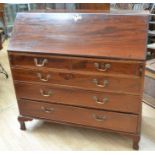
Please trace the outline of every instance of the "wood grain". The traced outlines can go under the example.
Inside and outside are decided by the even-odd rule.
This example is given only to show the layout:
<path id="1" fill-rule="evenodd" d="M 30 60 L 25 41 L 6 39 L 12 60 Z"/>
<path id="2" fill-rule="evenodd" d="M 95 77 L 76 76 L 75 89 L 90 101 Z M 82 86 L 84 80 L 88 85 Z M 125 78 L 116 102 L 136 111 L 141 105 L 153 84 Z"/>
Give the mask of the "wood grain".
<path id="1" fill-rule="evenodd" d="M 79 124 L 88 125 L 88 126 L 106 128 L 115 130 L 120 131 L 128 132 L 133 133 L 131 132 L 136 132 L 137 126 L 137 116 L 135 115 L 124 114 L 118 113 L 110 112 L 95 110 L 86 109 L 77 107 L 67 106 L 55 104 L 51 104 L 33 101 L 21 100 L 19 102 L 20 113 L 26 116 L 29 116 L 43 118 L 48 120 L 54 120 L 68 122 Z M 100 118 L 104 117 L 103 120 Z M 101 119 L 102 120 L 97 120 L 97 119 Z M 122 125 L 119 124 L 124 124 Z"/>
<path id="2" fill-rule="evenodd" d="M 141 74 L 140 69 L 144 69 L 145 66 L 144 61 L 133 61 L 109 59 L 104 59 L 98 58 L 100 59 L 92 58 L 75 57 L 69 56 L 57 56 L 53 55 L 33 54 L 28 54 L 21 52 L 22 54 L 17 53 L 13 53 L 9 52 L 9 57 L 11 66 L 13 67 L 32 68 L 39 69 L 41 68 L 45 70 L 46 69 L 50 70 L 53 69 L 65 69 L 73 71 L 81 71 L 88 72 L 101 73 L 102 75 L 107 74 L 115 74 L 117 77 L 117 74 L 131 76 L 141 76 Z M 99 64 L 99 68 L 103 68 L 104 70 L 104 65 L 106 64 L 110 64 L 110 68 L 109 68 L 105 71 L 101 71 L 96 68 L 95 63 Z M 35 64 L 34 59 L 37 59 L 37 61 L 42 63 L 46 58 L 47 62 L 47 63 L 43 64 L 45 65 L 41 67 L 37 67 Z"/>
<path id="3" fill-rule="evenodd" d="M 20 114 L 19 119 L 22 131 L 26 129 L 25 122 L 34 118 L 44 119 L 45 121 L 58 122 L 83 126 L 88 127 L 90 126 L 96 129 L 102 129 L 127 135 L 133 139 L 133 148 L 137 150 L 140 138 L 142 106 L 141 101 L 143 88 L 147 37 L 148 15 L 143 12 L 135 14 L 134 12 L 118 13 L 88 12 L 76 11 L 76 13 L 24 13 L 18 14 L 8 49 L 11 69 L 14 80 L 15 88 Z M 109 88 L 101 90 L 95 87 L 106 77 L 110 81 Z M 53 108 L 59 111 L 53 116 L 49 114 Z M 107 119 L 102 114 L 108 116 L 108 120 L 103 124 L 95 123 Z M 94 87 L 92 83 L 92 77 L 98 80 Z M 47 74 L 54 74 L 51 79 L 47 78 Z M 41 76 L 37 80 L 35 75 L 39 72 Z M 91 117 L 95 111 L 95 122 Z"/>
<path id="4" fill-rule="evenodd" d="M 47 85 L 59 85 L 66 86 L 83 89 L 86 90 L 92 90 L 106 92 L 106 91 L 111 92 L 113 92 L 125 94 L 130 94 L 139 95 L 142 91 L 142 82 L 143 82 L 142 78 L 137 78 L 123 77 L 114 75 L 114 76 L 98 74 L 88 73 L 81 73 L 73 72 L 62 70 L 63 71 L 56 70 L 48 71 L 50 70 L 39 69 L 41 70 L 35 69 L 30 69 L 16 68 L 12 68 L 12 74 L 15 81 L 21 81 L 31 83 L 37 83 Z"/>
<path id="5" fill-rule="evenodd" d="M 21 51 L 39 53 L 45 53 L 63 55 L 70 55 L 104 57 L 134 59 L 139 59 L 144 60 L 146 51 L 146 43 L 147 33 L 148 19 L 146 14 L 137 15 L 129 14 L 126 15 L 122 14 L 114 14 L 101 13 L 19 13 L 16 18 L 12 35 L 11 39 L 9 44 L 8 51 Z M 76 15 L 78 14 L 79 20 L 74 20 Z"/>
<path id="6" fill-rule="evenodd" d="M 17 98 L 21 98 L 33 100 L 60 103 L 70 105 L 87 107 L 91 107 L 101 109 L 105 109 L 109 110 L 126 112 L 131 113 L 138 113 L 140 112 L 141 100 L 140 96 L 136 95 L 129 95 L 113 93 L 103 92 L 91 91 L 87 91 L 79 89 L 70 88 L 64 87 L 39 85 L 35 84 L 19 83 L 15 83 L 16 92 Z M 94 97 L 98 97 L 96 98 L 101 102 L 103 102 L 103 99 L 108 98 L 108 102 L 107 100 L 104 104 L 98 104 L 94 98 Z M 43 96 L 41 92 L 42 90 L 44 94 L 49 94 L 47 93 L 51 92 L 51 96 Z"/>
<path id="7" fill-rule="evenodd" d="M 124 132 L 120 132 L 123 133 L 119 135 L 115 133 L 108 133 L 110 132 L 109 128 L 108 130 L 103 129 L 99 131 L 91 129 L 87 129 L 86 126 L 79 125 L 68 123 L 60 122 L 54 123 L 50 123 L 40 120 L 35 119 L 31 122 L 26 122 L 27 131 L 24 132 L 19 130 L 19 125 L 17 121 L 17 117 L 19 113 L 16 103 L 16 99 L 14 91 L 13 86 L 8 59 L 7 52 L 6 52 L 8 40 L 3 43 L 3 49 L 0 53 L 1 59 L 1 63 L 3 64 L 9 75 L 9 79 L 4 79 L 2 75 L 0 78 L 1 79 L 0 98 L 0 125 L 3 132 L 0 139 L 0 150 L 27 151 L 31 151 L 35 150 L 44 151 L 51 150 L 49 151 L 58 150 L 72 150 L 77 151 L 81 150 L 92 151 L 104 151 L 109 150 L 118 151 L 122 150 L 132 151 L 131 145 L 131 139 L 124 136 Z M 154 150 L 155 142 L 155 136 L 154 132 L 155 128 L 155 110 L 151 107 L 143 103 L 142 122 L 142 128 L 140 146 L 140 150 Z M 100 129 L 94 127 L 94 129 Z M 129 133 L 126 134 L 129 135 Z"/>

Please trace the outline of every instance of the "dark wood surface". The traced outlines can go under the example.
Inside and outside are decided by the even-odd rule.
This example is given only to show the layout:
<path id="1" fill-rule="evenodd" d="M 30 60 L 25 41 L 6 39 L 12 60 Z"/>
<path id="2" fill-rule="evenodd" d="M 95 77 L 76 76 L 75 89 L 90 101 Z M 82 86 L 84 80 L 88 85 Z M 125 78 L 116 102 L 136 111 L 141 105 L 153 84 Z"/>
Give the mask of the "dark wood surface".
<path id="1" fill-rule="evenodd" d="M 34 100 L 52 102 L 59 103 L 76 106 L 92 107 L 101 109 L 105 109 L 114 111 L 118 111 L 132 113 L 136 113 L 136 114 L 140 113 L 140 111 L 141 99 L 139 95 L 134 95 L 120 94 L 114 93 L 102 92 L 86 90 L 77 89 L 65 87 L 51 86 L 39 85 L 32 83 L 34 84 L 22 83 L 16 83 L 15 81 L 15 85 L 16 93 L 17 97 L 20 98 Z M 48 96 L 44 96 L 45 93 L 45 95 L 50 95 Z M 97 103 L 100 102 L 102 103 Z"/>
<path id="2" fill-rule="evenodd" d="M 74 9 L 76 10 L 69 9 L 71 10 L 67 9 L 63 9 L 59 8 L 61 9 L 43 9 L 31 10 L 30 13 L 101 13 L 115 15 L 135 15 L 133 16 L 138 15 L 142 15 L 146 16 L 150 15 L 150 12 L 147 10 L 109 10 L 93 9 Z"/>
<path id="3" fill-rule="evenodd" d="M 125 77 L 120 75 L 116 76 L 115 74 L 113 75 L 101 74 L 87 73 L 80 72 L 80 73 L 70 71 L 54 69 L 50 71 L 49 70 L 35 69 L 27 69 L 19 68 L 15 67 L 17 68 L 12 68 L 12 72 L 14 80 L 16 81 L 20 81 L 32 83 L 42 83 L 45 85 L 59 85 L 71 87 L 78 88 L 86 90 L 94 90 L 104 92 L 113 92 L 125 94 L 130 94 L 139 95 L 140 92 L 141 94 L 142 87 L 141 89 L 142 79 L 139 77 Z"/>
<path id="4" fill-rule="evenodd" d="M 64 55 L 84 56 L 107 57 L 115 58 L 138 59 L 144 60 L 145 59 L 147 31 L 148 19 L 146 14 L 138 15 L 128 14 L 126 15 L 122 14 L 92 13 L 19 13 L 16 18 L 12 35 L 11 39 L 9 44 L 8 51 L 21 51 L 39 53 L 44 53 Z M 78 19 L 76 21 L 76 15 Z"/>
<path id="5" fill-rule="evenodd" d="M 22 130 L 26 130 L 25 122 L 36 118 L 54 122 L 59 122 L 72 124 L 100 129 L 111 130 L 117 133 L 121 133 L 132 137 L 133 141 L 133 148 L 138 150 L 141 130 L 142 95 L 144 87 L 145 52 L 146 46 L 147 24 L 147 15 L 143 13 L 128 13 L 124 14 L 120 12 L 116 14 L 112 13 L 100 13 L 102 12 L 90 13 L 86 12 L 84 13 L 31 13 L 33 14 L 22 13 L 18 15 L 16 20 L 13 34 L 11 38 L 8 50 L 10 63 L 20 114 L 18 118 Z M 72 17 L 78 14 L 82 16 L 82 19 L 75 21 Z M 108 84 L 104 85 L 104 80 L 108 80 Z"/>
<path id="6" fill-rule="evenodd" d="M 24 52 L 23 51 L 21 55 L 20 53 L 9 52 L 11 65 L 12 67 L 33 68 L 37 69 L 41 68 L 45 70 L 46 69 L 50 70 L 53 69 L 65 69 L 73 71 L 82 71 L 85 73 L 92 72 L 96 74 L 98 73 L 105 74 L 114 74 L 115 76 L 118 74 L 125 76 L 125 75 L 130 76 L 141 76 L 141 72 L 140 70 L 144 68 L 144 64 L 143 61 L 120 60 L 95 58 L 86 58 L 80 57 L 62 56 L 49 55 L 37 54 L 28 54 Z M 44 62 L 44 65 L 40 67 L 36 66 L 36 65 L 34 61 L 37 59 L 37 62 L 42 65 L 43 61 L 47 60 L 45 64 Z M 107 70 L 103 71 L 99 70 L 100 68 L 104 70 L 106 64 L 110 64 L 110 66 Z M 95 64 L 97 63 L 99 65 L 99 69 L 97 68 Z"/>
<path id="7" fill-rule="evenodd" d="M 46 119 L 69 122 L 73 123 L 80 124 L 97 127 L 113 129 L 114 130 L 128 132 L 132 133 L 136 132 L 137 128 L 137 116 L 135 115 L 124 114 L 111 112 L 88 109 L 81 108 L 77 107 L 60 105 L 56 104 L 51 104 L 39 102 L 23 100 L 19 100 L 19 106 L 21 115 L 24 115 L 33 117 L 38 117 Z M 122 124 L 124 125 L 119 125 Z"/>

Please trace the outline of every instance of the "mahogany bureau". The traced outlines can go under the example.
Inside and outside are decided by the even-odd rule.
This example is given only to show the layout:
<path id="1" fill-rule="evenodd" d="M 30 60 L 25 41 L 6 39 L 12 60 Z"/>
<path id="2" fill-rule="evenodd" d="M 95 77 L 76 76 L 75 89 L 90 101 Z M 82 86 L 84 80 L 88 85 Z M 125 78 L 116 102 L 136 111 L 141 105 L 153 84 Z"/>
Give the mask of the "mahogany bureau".
<path id="1" fill-rule="evenodd" d="M 22 130 L 26 130 L 25 121 L 29 121 L 33 119 L 42 119 L 46 121 L 79 126 L 114 132 L 128 136 L 133 139 L 133 148 L 138 150 L 140 137 L 141 117 L 142 106 L 141 102 L 143 90 L 145 59 L 148 19 L 148 14 L 141 12 L 115 12 L 106 13 L 96 12 L 92 13 L 88 12 L 77 12 L 73 13 L 19 13 L 16 18 L 13 31 L 8 48 L 9 57 L 17 100 L 20 114 L 18 118 Z"/>

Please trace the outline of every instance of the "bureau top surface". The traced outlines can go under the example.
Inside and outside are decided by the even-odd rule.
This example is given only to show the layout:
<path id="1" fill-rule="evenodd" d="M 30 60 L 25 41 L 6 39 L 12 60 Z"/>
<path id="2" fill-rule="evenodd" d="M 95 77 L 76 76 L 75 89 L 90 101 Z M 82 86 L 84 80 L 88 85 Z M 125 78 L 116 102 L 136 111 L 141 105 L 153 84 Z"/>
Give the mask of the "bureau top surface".
<path id="1" fill-rule="evenodd" d="M 74 13 L 19 13 L 16 18 L 13 30 L 8 47 L 8 51 L 13 52 L 24 52 L 43 53 L 63 55 L 83 56 L 92 57 L 97 57 L 131 59 L 135 59 L 144 60 L 145 58 L 147 36 L 148 18 L 147 14 L 141 13 L 119 13 L 105 13 L 97 12 L 91 13 L 85 12 L 83 13 L 79 12 Z"/>

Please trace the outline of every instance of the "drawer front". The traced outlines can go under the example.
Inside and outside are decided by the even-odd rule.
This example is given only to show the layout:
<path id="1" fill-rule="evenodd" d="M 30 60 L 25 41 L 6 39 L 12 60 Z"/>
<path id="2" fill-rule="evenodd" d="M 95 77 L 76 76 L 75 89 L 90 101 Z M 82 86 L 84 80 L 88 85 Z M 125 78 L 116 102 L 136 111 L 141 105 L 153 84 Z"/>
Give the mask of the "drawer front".
<path id="1" fill-rule="evenodd" d="M 18 98 L 21 98 L 35 100 L 41 101 L 54 102 L 71 105 L 81 106 L 86 107 L 90 107 L 102 109 L 106 109 L 116 111 L 128 112 L 133 113 L 139 113 L 139 112 L 141 105 L 141 99 L 139 95 L 129 95 L 125 94 L 109 93 L 93 91 L 89 91 L 77 89 L 62 87 L 49 86 L 33 84 L 19 83 L 15 83 L 16 93 Z"/>
<path id="2" fill-rule="evenodd" d="M 82 58 L 71 57 L 55 56 L 42 56 L 38 54 L 36 55 L 31 55 L 31 54 L 26 56 L 22 55 L 10 55 L 10 62 L 11 66 L 15 67 L 17 66 L 24 67 L 28 68 L 27 67 L 31 68 L 33 67 L 37 68 L 64 69 L 76 71 L 82 71 L 102 73 L 102 74 L 106 73 L 117 74 L 132 75 L 137 76 L 141 76 L 141 70 L 143 70 L 144 66 L 145 65 L 141 62 L 137 61 L 128 61 L 100 59 Z"/>
<path id="3" fill-rule="evenodd" d="M 95 110 L 70 106 L 66 106 L 57 104 L 51 104 L 40 102 L 24 100 L 19 100 L 18 102 L 21 115 L 24 115 L 39 118 L 64 122 L 73 123 L 92 127 L 96 127 L 110 129 L 119 131 L 135 133 L 137 130 L 137 125 L 138 117 L 135 115 L 118 113 L 114 112 L 108 112 L 101 110 Z"/>
<path id="4" fill-rule="evenodd" d="M 49 71 L 38 70 L 18 69 L 12 69 L 12 72 L 14 80 L 18 81 L 33 82 L 40 82 L 46 84 L 54 84 L 63 85 L 81 88 L 82 89 L 94 90 L 101 91 L 108 91 L 120 93 L 126 93 L 139 94 L 141 93 L 142 81 L 143 83 L 142 78 L 130 78 L 126 77 L 126 78 L 123 77 L 111 76 L 96 74 L 97 75 L 91 74 L 84 74 L 67 72 Z"/>

